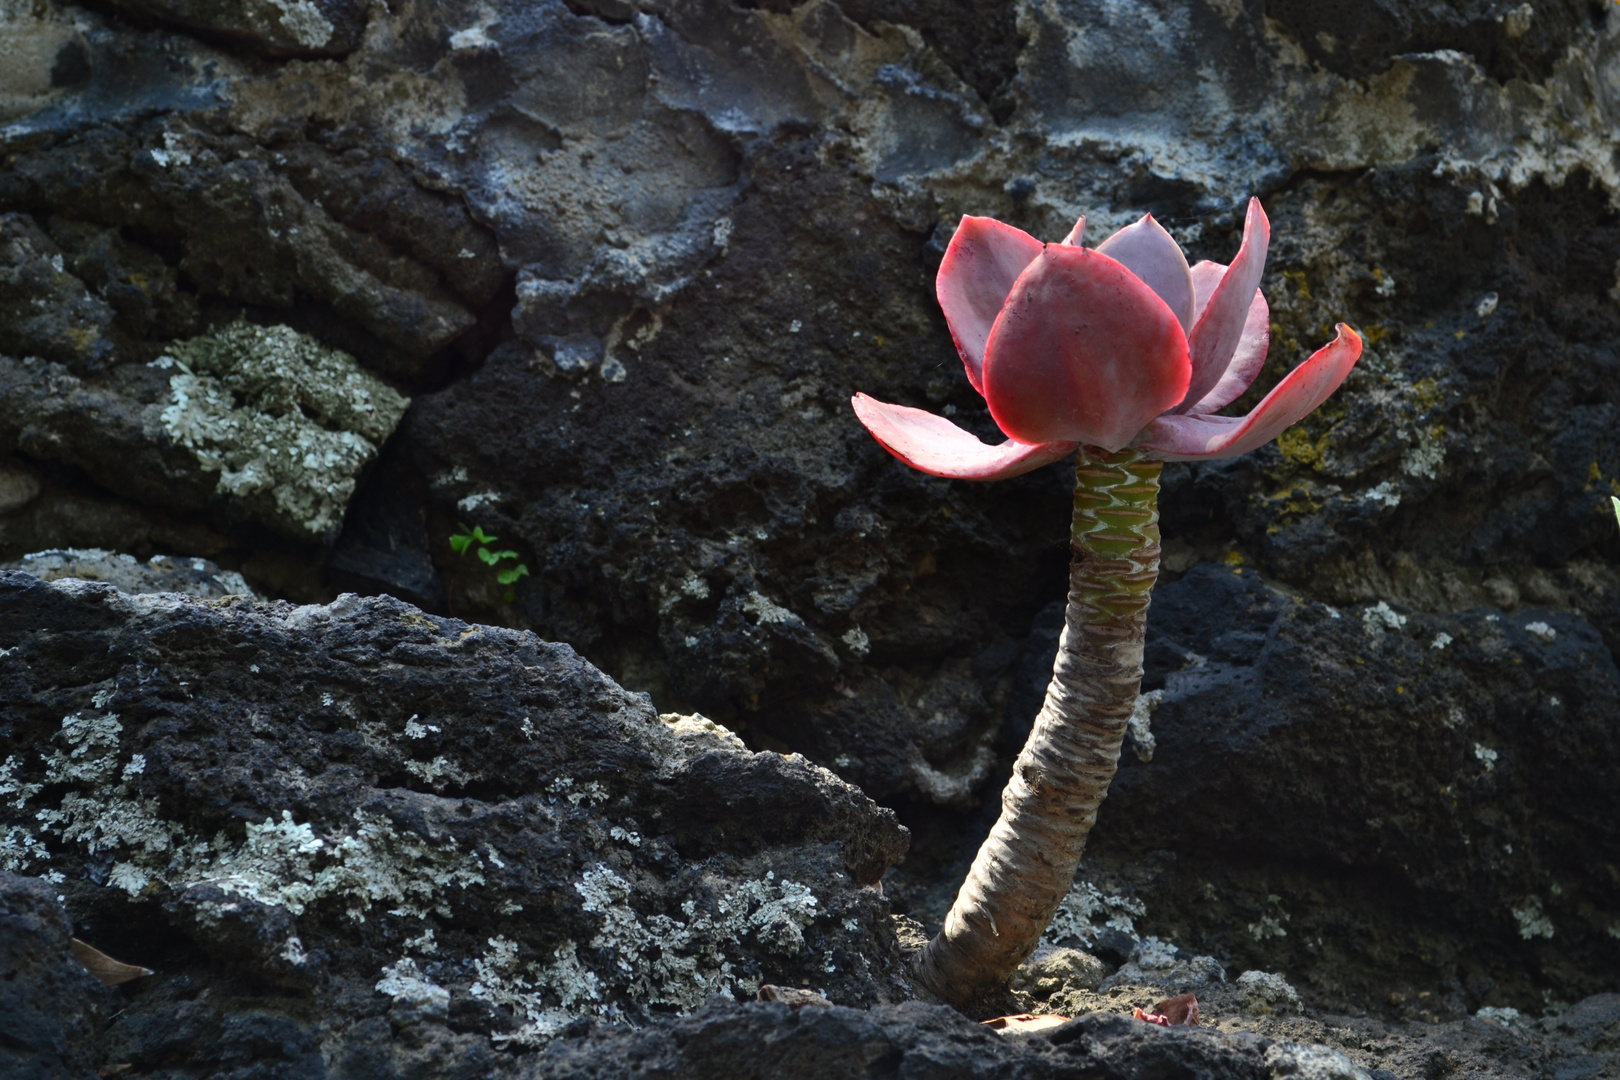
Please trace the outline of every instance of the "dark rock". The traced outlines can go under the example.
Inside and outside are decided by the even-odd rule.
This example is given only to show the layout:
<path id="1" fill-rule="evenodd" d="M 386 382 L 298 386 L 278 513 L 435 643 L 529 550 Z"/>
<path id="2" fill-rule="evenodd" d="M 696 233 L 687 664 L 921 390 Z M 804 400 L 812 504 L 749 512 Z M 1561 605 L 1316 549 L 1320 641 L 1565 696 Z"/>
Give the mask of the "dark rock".
<path id="1" fill-rule="evenodd" d="M 1268 971 L 1317 972 L 1371 998 L 1389 979 L 1395 953 L 1413 958 L 1398 965 L 1413 982 L 1480 977 L 1508 984 L 1515 970 L 1536 969 L 1564 996 L 1602 990 L 1620 962 L 1620 947 L 1601 913 L 1617 909 L 1620 897 L 1606 867 L 1620 856 L 1620 840 L 1605 822 L 1620 780 L 1620 672 L 1597 630 L 1576 616 L 1548 610 L 1401 613 L 1386 604 L 1339 610 L 1281 593 L 1252 574 L 1204 565 L 1156 593 L 1150 616 L 1147 686 L 1164 690 L 1151 722 L 1156 746 L 1150 763 L 1126 755 L 1099 820 L 1090 854 L 1105 862 L 1152 850 L 1174 853 L 1157 886 L 1143 893 L 1153 931 Z M 1487 1002 L 1459 1000 L 1452 1006 L 1471 1010 Z"/>
<path id="2" fill-rule="evenodd" d="M 526 1075 L 546 1078 L 647 1077 L 691 1078 L 723 1076 L 746 1080 L 838 1080 L 877 1076 L 899 1076 L 922 1079 L 1016 1077 L 1022 1080 L 1084 1076 L 1116 1079 L 1144 1077 L 1266 1078 L 1266 1039 L 1186 1028 L 1168 1029 L 1117 1015 L 1093 1014 L 1044 1033 L 1026 1036 L 997 1034 L 943 1007 L 912 1003 L 860 1011 L 844 1008 L 794 1010 L 782 1003 L 716 1004 L 700 1014 L 642 1032 L 608 1032 L 552 1045 Z"/>
<path id="3" fill-rule="evenodd" d="M 236 43 L 273 56 L 340 56 L 358 47 L 366 24 L 367 4 L 351 0 L 159 0 L 111 0 L 116 8 Z"/>
<path id="4" fill-rule="evenodd" d="M 51 883 L 0 872 L 0 1072 L 9 1080 L 84 1080 L 96 1073 L 91 1038 L 105 1015 L 106 992 L 72 955 L 70 924 Z M 0 771 L 0 791 L 7 791 L 7 774 Z"/>
<path id="5" fill-rule="evenodd" d="M 17 355 L 35 355 L 61 363 L 80 374 L 103 370 L 114 349 L 105 336 L 114 318 L 107 304 L 87 291 L 84 283 L 65 269 L 62 251 L 27 215 L 13 213 L 0 215 L 0 318 L 9 329 L 7 350 Z"/>
<path id="6" fill-rule="evenodd" d="M 110 1058 L 147 1068 L 172 1059 L 203 1075 L 250 1063 L 297 1073 L 335 1039 L 353 1055 L 406 1059 L 427 1043 L 467 1064 L 503 1045 L 538 1045 L 584 1020 L 639 1019 L 697 1007 L 713 993 L 752 994 L 762 982 L 814 988 L 847 1005 L 904 997 L 895 938 L 876 879 L 904 854 L 907 838 L 890 813 L 801 757 L 749 753 L 735 737 L 700 717 L 658 717 L 644 696 L 627 694 L 570 650 L 523 633 L 432 617 L 395 600 L 345 596 L 329 608 L 124 594 L 109 585 L 0 571 L 0 695 L 9 704 L 0 736 L 0 853 L 9 865 L 59 873 L 69 906 L 100 949 L 156 970 L 104 1035 Z M 395 1055 L 389 1027 L 417 1032 Z"/>

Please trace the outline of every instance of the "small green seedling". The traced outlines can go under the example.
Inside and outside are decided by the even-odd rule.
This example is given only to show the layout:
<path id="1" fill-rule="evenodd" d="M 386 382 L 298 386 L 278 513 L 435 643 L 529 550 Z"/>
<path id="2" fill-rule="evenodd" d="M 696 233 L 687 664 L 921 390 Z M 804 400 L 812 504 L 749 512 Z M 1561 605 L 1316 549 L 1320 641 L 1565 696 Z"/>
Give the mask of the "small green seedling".
<path id="1" fill-rule="evenodd" d="M 500 567 L 501 561 L 519 559 L 518 553 L 511 550 L 495 550 L 490 546 L 497 542 L 498 537 L 485 533 L 480 526 L 468 527 L 461 523 L 458 531 L 450 536 L 449 543 L 456 553 L 465 554 L 474 549 L 480 561 L 495 569 L 498 583 L 507 587 L 503 599 L 509 603 L 515 600 L 515 584 L 521 578 L 530 575 L 526 564 L 520 563 L 514 566 Z"/>
<path id="2" fill-rule="evenodd" d="M 1611 502 L 1615 511 L 1617 522 L 1620 523 L 1620 497 L 1611 496 Z"/>

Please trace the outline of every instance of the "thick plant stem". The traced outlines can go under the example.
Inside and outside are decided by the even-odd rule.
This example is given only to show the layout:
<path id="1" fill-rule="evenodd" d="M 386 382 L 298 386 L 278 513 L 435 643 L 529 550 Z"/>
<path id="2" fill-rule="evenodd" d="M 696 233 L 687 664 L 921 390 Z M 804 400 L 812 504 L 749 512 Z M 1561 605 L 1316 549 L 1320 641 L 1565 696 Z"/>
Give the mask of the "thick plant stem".
<path id="1" fill-rule="evenodd" d="M 1073 881 L 1084 845 L 1117 766 L 1122 739 L 1140 689 L 1146 613 L 1160 558 L 1157 498 L 1162 463 L 1143 460 L 1136 451 L 1108 452 L 1082 447 L 1076 465 L 1069 596 L 1053 675 L 1041 710 L 1002 797 L 1002 814 L 981 848 L 942 928 L 917 960 L 916 977 L 923 986 L 942 999 L 961 1003 L 1005 984 L 1014 970 L 1031 954 Z"/>

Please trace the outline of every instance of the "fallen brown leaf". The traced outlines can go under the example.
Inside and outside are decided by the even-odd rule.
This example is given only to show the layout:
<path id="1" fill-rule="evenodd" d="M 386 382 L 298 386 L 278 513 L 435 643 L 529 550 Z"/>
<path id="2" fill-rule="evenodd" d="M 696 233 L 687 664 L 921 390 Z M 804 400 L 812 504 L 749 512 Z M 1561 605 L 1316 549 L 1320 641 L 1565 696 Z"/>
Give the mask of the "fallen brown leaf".
<path id="1" fill-rule="evenodd" d="M 89 973 L 108 986 L 115 986 L 135 979 L 153 974 L 151 969 L 123 963 L 112 958 L 75 937 L 71 943 L 72 952 Z"/>
<path id="2" fill-rule="evenodd" d="M 1069 1021 L 1070 1017 L 1054 1014 L 1034 1014 L 1025 1013 L 994 1018 L 980 1023 L 994 1031 L 1004 1033 L 1015 1031 L 1022 1033 L 1035 1032 L 1059 1026 Z"/>

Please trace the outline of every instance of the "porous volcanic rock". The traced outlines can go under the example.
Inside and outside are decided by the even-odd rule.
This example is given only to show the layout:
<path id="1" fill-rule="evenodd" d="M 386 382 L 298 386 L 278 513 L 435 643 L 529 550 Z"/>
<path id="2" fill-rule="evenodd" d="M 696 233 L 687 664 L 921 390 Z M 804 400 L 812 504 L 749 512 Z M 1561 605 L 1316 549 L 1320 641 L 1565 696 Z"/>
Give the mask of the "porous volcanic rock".
<path id="1" fill-rule="evenodd" d="M 72 954 L 69 919 L 58 902 L 55 887 L 46 881 L 21 877 L 0 870 L 0 1018 L 0 1072 L 10 1080 L 79 1080 L 95 1074 L 94 1034 L 105 1017 L 106 993 Z"/>
<path id="2" fill-rule="evenodd" d="M 1145 931 L 1296 977 L 1304 993 L 1416 1014 L 1606 989 L 1608 899 L 1616 787 L 1559 789 L 1522 765 L 1579 756 L 1562 742 L 1543 754 L 1534 708 L 1605 676 L 1577 672 L 1568 642 L 1620 643 L 1620 539 L 1606 500 L 1620 491 L 1620 157 L 1620 6 L 1595 0 L 1380 0 L 1352 8 L 1311 0 L 802 0 L 424 0 L 403 5 L 281 0 L 43 0 L 0 7 L 0 558 L 61 547 L 210 558 L 266 595 L 324 602 L 353 587 L 561 640 L 663 711 L 712 715 L 756 748 L 802 753 L 902 813 L 927 843 L 889 888 L 925 919 L 954 889 L 1039 693 L 1047 608 L 1063 591 L 1070 480 L 1060 466 L 989 486 L 922 477 L 880 450 L 847 412 L 853 391 L 941 412 L 992 438 L 991 418 L 962 375 L 931 285 L 959 214 L 990 214 L 1051 239 L 1085 213 L 1097 238 L 1151 210 L 1196 258 L 1230 259 L 1247 195 L 1261 196 L 1275 225 L 1265 288 L 1274 320 L 1269 366 L 1243 408 L 1347 320 L 1369 343 L 1356 372 L 1321 412 L 1254 455 L 1164 472 L 1165 586 L 1197 566 L 1235 564 L 1300 597 L 1305 614 L 1277 617 L 1293 645 L 1197 691 L 1198 710 L 1279 718 L 1275 740 L 1207 747 L 1188 789 L 1238 803 L 1211 806 L 1126 776 L 1093 848 L 1110 897 L 1148 897 Z M 149 364 L 235 324 L 288 329 L 344 354 L 413 403 L 398 428 L 329 490 L 313 530 L 233 499 L 162 422 L 178 372 Z M 1363 654 L 1378 679 L 1406 689 L 1389 703 L 1339 674 L 1362 611 L 1379 604 L 1459 643 L 1432 655 L 1416 637 Z M 1440 665 L 1469 654 L 1485 608 L 1513 635 L 1535 621 L 1557 630 L 1548 664 L 1466 661 L 1483 688 L 1462 701 Z M 1345 918 L 1412 946 L 1318 949 L 1307 895 L 1344 899 L 1376 884 Z M 1248 875 L 1208 909 L 1191 874 L 1155 895 L 1150 882 L 1197 863 L 1192 836 Z M 1336 728 L 1329 761 L 1308 722 L 1253 699 L 1255 674 L 1282 699 L 1366 726 L 1368 747 Z M 480 526 L 531 571 L 510 590 L 448 537 Z M 1418 697 L 1479 703 L 1500 692 L 1509 703 L 1455 731 L 1423 726 Z M 1180 762 L 1196 717 L 1165 685 L 1160 762 Z M 1307 776 L 1359 790 L 1316 837 L 1306 816 L 1334 811 Z M 1399 747 L 1385 783 L 1353 763 Z M 1497 869 L 1473 847 L 1486 835 L 1515 849 Z M 1509 838 L 1547 822 L 1549 847 Z M 1599 740 L 1578 716 L 1557 737 Z M 1349 705 L 1301 683 L 1319 672 Z M 1493 784 L 1512 814 L 1488 823 Z M 1327 604 L 1353 625 L 1315 627 Z M 1434 907 L 1475 888 L 1453 917 Z"/>
<path id="3" fill-rule="evenodd" d="M 1409 999 L 1395 1014 L 1466 1014 L 1485 1006 L 1511 1005 L 1532 1013 L 1548 997 L 1566 1002 L 1608 989 L 1620 964 L 1620 894 L 1611 868 L 1620 862 L 1620 838 L 1608 815 L 1620 783 L 1620 671 L 1597 629 L 1572 613 L 1526 607 L 1441 613 L 1399 610 L 1383 602 L 1340 609 L 1290 594 L 1241 569 L 1203 565 L 1156 592 L 1151 609 L 1145 689 L 1153 701 L 1148 738 L 1129 742 L 1088 850 L 1086 874 L 1124 874 L 1138 905 L 1133 928 L 1216 954 L 1228 964 L 1284 972 L 1321 997 L 1378 1010 L 1394 996 Z M 1055 630 L 1031 666 L 1036 671 L 1056 650 Z"/>
<path id="4" fill-rule="evenodd" d="M 64 897 L 79 935 L 117 959 L 150 967 L 101 1038 L 106 1060 L 215 1075 L 231 1061 L 331 1062 L 338 1075 L 379 1054 L 399 1068 L 449 1055 L 461 1070 L 602 1019 L 638 1020 L 700 1006 L 713 994 L 751 995 L 762 981 L 813 988 L 849 1005 L 906 997 L 886 901 L 875 883 L 908 842 L 893 815 L 803 757 L 748 752 L 734 736 L 701 717 L 659 717 L 645 697 L 625 692 L 570 649 L 526 633 L 432 617 L 398 601 L 347 596 L 324 608 L 121 592 L 108 584 L 0 571 L 0 802 L 0 868 L 42 876 Z"/>

